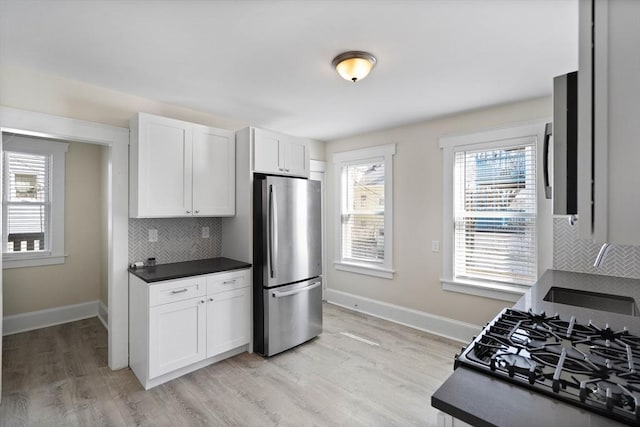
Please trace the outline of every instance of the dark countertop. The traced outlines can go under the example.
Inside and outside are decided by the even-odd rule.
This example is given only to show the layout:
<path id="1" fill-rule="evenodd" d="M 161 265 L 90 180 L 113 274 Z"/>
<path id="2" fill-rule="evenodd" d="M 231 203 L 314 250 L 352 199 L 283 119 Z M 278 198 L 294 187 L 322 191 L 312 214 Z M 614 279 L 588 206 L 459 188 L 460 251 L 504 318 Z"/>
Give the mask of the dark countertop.
<path id="1" fill-rule="evenodd" d="M 495 426 L 514 427 L 550 427 L 554 426 L 571 427 L 611 427 L 624 425 L 614 420 L 546 396 L 528 389 L 464 367 L 459 367 L 432 396 L 432 406 L 474 426 L 483 427 Z"/>
<path id="2" fill-rule="evenodd" d="M 464 367 L 459 367 L 452 374 L 432 396 L 431 403 L 434 407 L 472 425 L 483 426 L 549 426 L 553 425 L 572 426 L 624 426 L 617 421 L 563 402 L 558 400 L 499 379 Z M 603 326 L 607 324 L 614 330 L 620 330 L 625 326 L 634 334 L 640 334 L 640 317 L 618 314 L 597 310 L 544 301 L 543 299 L 552 286 L 603 293 L 634 298 L 637 304 L 640 299 L 640 280 L 552 270 L 548 270 L 530 290 L 512 307 L 521 310 L 531 310 L 537 313 L 544 311 L 547 315 L 559 314 L 563 318 L 569 319 L 575 315 L 577 322 L 586 323 L 592 321 L 597 325 Z"/>
<path id="3" fill-rule="evenodd" d="M 159 264 L 153 267 L 131 268 L 127 271 L 148 283 L 200 275 L 249 268 L 251 264 L 244 262 L 222 257 L 165 264 Z"/>

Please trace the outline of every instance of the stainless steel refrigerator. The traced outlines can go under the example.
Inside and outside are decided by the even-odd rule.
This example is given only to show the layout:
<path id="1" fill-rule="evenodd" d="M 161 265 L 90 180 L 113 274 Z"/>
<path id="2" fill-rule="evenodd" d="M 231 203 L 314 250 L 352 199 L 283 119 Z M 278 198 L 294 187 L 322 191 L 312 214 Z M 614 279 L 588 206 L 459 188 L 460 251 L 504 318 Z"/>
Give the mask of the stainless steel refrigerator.
<path id="1" fill-rule="evenodd" d="M 254 276 L 254 352 L 268 356 L 279 353 L 309 340 L 322 332 L 321 226 L 321 193 L 320 182 L 306 179 L 256 175 L 254 182 Z"/>

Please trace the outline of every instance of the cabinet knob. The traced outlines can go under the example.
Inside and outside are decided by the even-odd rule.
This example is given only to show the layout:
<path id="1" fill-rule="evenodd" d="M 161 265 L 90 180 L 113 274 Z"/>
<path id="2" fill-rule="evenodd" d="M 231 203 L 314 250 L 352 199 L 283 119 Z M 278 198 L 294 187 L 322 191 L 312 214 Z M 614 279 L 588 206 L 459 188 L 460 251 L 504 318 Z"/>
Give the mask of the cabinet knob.
<path id="1" fill-rule="evenodd" d="M 201 299 L 200 304 L 204 304 L 205 302 L 206 301 L 202 300 Z"/>
<path id="2" fill-rule="evenodd" d="M 280 171 L 284 171 L 284 168 L 280 167 L 279 168 Z"/>
<path id="3" fill-rule="evenodd" d="M 198 210 L 195 210 L 194 213 L 197 214 L 201 211 Z"/>
<path id="4" fill-rule="evenodd" d="M 290 169 L 286 168 L 285 169 L 286 172 L 290 172 Z"/>
<path id="5" fill-rule="evenodd" d="M 188 214 L 191 214 L 191 211 L 190 210 L 186 210 L 187 215 Z"/>
<path id="6" fill-rule="evenodd" d="M 213 298 L 209 298 L 209 301 L 212 302 L 215 300 Z"/>

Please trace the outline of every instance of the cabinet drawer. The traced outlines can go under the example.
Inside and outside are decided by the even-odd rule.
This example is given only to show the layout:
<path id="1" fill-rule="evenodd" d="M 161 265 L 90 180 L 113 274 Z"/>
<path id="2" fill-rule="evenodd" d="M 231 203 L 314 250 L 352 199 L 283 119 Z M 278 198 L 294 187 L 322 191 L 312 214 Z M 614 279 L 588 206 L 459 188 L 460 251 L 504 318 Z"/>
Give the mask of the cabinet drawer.
<path id="1" fill-rule="evenodd" d="M 149 295 L 149 306 L 155 306 L 172 302 L 180 301 L 206 295 L 206 276 L 197 276 L 199 277 L 161 282 L 150 286 Z"/>
<path id="2" fill-rule="evenodd" d="M 245 269 L 246 270 L 240 270 L 207 276 L 207 294 L 212 294 L 246 287 L 250 285 L 249 279 L 250 277 L 249 270 Z"/>

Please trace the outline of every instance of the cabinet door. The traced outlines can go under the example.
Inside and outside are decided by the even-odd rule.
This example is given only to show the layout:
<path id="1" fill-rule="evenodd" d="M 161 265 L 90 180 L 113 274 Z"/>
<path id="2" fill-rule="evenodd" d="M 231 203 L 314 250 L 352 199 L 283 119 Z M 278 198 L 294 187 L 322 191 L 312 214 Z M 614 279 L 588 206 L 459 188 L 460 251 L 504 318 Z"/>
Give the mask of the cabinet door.
<path id="1" fill-rule="evenodd" d="M 250 287 L 220 293 L 208 296 L 207 307 L 207 357 L 211 357 L 249 343 L 250 339 Z"/>
<path id="2" fill-rule="evenodd" d="M 307 177 L 309 176 L 309 166 L 310 162 L 309 157 L 309 152 L 308 141 L 300 138 L 287 137 L 281 142 L 280 147 L 281 155 L 284 159 L 285 174 L 292 175 Z"/>
<path id="3" fill-rule="evenodd" d="M 253 150 L 253 171 L 258 172 L 281 174 L 284 172 L 284 159 L 281 158 L 280 151 L 280 143 L 281 135 L 268 131 L 260 129 L 254 129 Z"/>
<path id="4" fill-rule="evenodd" d="M 640 181 L 637 177 L 637 160 L 640 156 L 640 145 L 636 142 L 640 127 L 637 115 L 640 96 L 640 63 L 637 59 L 637 47 L 640 42 L 640 27 L 637 23 L 640 16 L 640 2 L 582 0 L 580 4 L 579 29 L 578 124 L 578 230 L 580 238 L 629 245 L 640 245 L 640 229 L 637 225 L 637 220 L 640 215 Z"/>
<path id="5" fill-rule="evenodd" d="M 153 378 L 199 361 L 204 359 L 206 354 L 206 312 L 205 297 L 199 297 L 183 301 L 156 306 L 150 308 L 149 328 L 149 377 Z"/>
<path id="6" fill-rule="evenodd" d="M 136 217 L 165 217 L 190 215 L 186 212 L 191 210 L 191 129 L 186 123 L 176 120 L 145 114 L 138 114 L 138 135 L 137 142 L 132 143 L 132 150 L 137 149 L 137 154 L 131 158 L 137 160 L 137 164 L 132 164 L 131 173 L 137 183 L 136 188 L 132 190 L 137 192 L 138 211 Z"/>
<path id="7" fill-rule="evenodd" d="M 230 216 L 235 214 L 235 136 L 234 132 L 211 128 L 196 126 L 193 132 L 193 214 L 201 216 Z"/>

